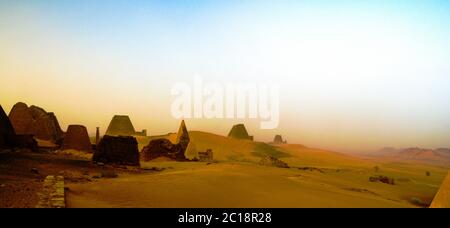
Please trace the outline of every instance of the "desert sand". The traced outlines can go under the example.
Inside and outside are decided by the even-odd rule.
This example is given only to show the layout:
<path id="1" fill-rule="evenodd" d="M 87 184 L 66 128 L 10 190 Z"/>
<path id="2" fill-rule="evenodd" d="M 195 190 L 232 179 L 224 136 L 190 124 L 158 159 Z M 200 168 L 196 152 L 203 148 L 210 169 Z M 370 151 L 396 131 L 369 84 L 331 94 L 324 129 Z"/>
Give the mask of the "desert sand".
<path id="1" fill-rule="evenodd" d="M 373 158 L 369 159 L 297 145 L 287 144 L 273 145 L 245 140 L 240 140 L 207 133 L 193 131 L 190 135 L 198 150 L 213 149 L 216 162 L 212 163 L 190 162 L 178 162 L 163 160 L 140 163 L 143 169 L 157 168 L 158 172 L 148 172 L 136 175 L 126 173 L 120 174 L 118 178 L 100 179 L 90 182 L 68 183 L 67 207 L 182 207 L 194 208 L 225 207 L 255 207 L 259 208 L 276 207 L 389 207 L 425 207 L 429 206 L 448 171 L 448 167 L 412 162 L 402 162 Z M 289 169 L 260 166 L 258 162 L 264 154 L 280 158 L 289 164 Z M 386 176 L 396 181 L 394 185 L 369 181 L 370 176 Z M 164 137 L 176 141 L 176 133 L 164 136 L 139 138 L 140 147 L 151 139 Z M 431 175 L 426 175 L 427 170 Z"/>

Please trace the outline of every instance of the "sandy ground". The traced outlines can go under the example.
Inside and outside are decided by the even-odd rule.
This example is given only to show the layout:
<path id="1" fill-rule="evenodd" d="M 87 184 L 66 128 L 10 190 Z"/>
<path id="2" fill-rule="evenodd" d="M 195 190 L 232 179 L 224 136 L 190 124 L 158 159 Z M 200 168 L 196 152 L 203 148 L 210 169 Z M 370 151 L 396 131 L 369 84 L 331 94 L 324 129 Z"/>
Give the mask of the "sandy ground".
<path id="1" fill-rule="evenodd" d="M 67 190 L 67 206 L 76 208 L 95 207 L 152 207 L 156 208 L 179 207 L 197 208 L 224 207 L 238 208 L 243 207 L 269 208 L 288 207 L 383 207 L 425 207 L 430 204 L 450 167 L 443 167 L 427 164 L 355 157 L 333 152 L 310 148 L 300 145 L 280 145 L 270 146 L 256 142 L 236 140 L 201 132 L 191 132 L 191 138 L 198 150 L 213 149 L 216 162 L 212 163 L 190 162 L 175 162 L 162 159 L 151 162 L 141 162 L 141 168 L 96 166 L 90 161 L 92 155 L 75 151 L 40 153 L 0 153 L 0 207 L 34 207 L 37 201 L 36 194 L 42 187 L 42 180 L 48 175 L 65 175 Z M 261 166 L 257 164 L 263 154 L 276 156 L 289 164 L 289 169 Z M 369 181 L 370 176 L 387 176 L 395 180 L 395 185 Z M 119 175 L 114 178 L 101 178 L 105 170 Z M 143 137 L 141 147 L 150 139 Z"/>
<path id="2" fill-rule="evenodd" d="M 0 208 L 31 208 L 35 207 L 38 201 L 37 193 L 41 191 L 43 181 L 47 175 L 61 175 L 65 176 L 66 184 L 75 183 L 85 183 L 98 181 L 97 177 L 101 177 L 101 173 L 107 171 L 111 171 L 119 173 L 140 173 L 140 171 L 119 169 L 110 167 L 103 167 L 95 166 L 89 161 L 92 155 L 81 152 L 72 151 L 60 152 L 56 153 L 52 152 L 47 152 L 33 153 L 26 151 L 18 151 L 12 152 L 4 151 L 0 153 Z"/>
<path id="3" fill-rule="evenodd" d="M 368 177 L 372 175 L 371 170 L 355 169 L 337 169 L 321 168 L 309 170 L 295 168 L 285 169 L 270 167 L 265 167 L 250 163 L 227 162 L 210 164 L 200 163 L 150 162 L 142 166 L 166 168 L 163 172 L 137 176 L 125 175 L 115 179 L 101 180 L 95 183 L 69 185 L 68 207 L 177 207 L 199 208 L 219 207 L 255 207 L 259 208 L 296 207 L 379 207 L 383 208 L 392 207 L 419 207 L 425 205 L 417 205 L 411 202 L 411 198 L 418 198 L 426 204 L 430 204 L 439 184 L 439 179 L 434 186 L 431 179 L 425 182 L 418 179 L 407 179 L 408 173 L 399 174 L 405 178 L 394 185 L 368 182 Z"/>
<path id="4" fill-rule="evenodd" d="M 148 163 L 144 165 L 170 168 L 163 172 L 138 176 L 126 175 L 116 179 L 102 180 L 94 184 L 69 184 L 68 207 L 176 207 L 200 208 L 217 207 L 255 207 L 259 208 L 274 207 L 413 207 L 408 202 L 395 199 L 386 198 L 368 190 L 360 189 L 343 188 L 337 185 L 330 185 L 315 176 L 320 175 L 309 171 L 264 167 L 253 164 L 235 163 L 220 163 L 207 165 L 203 163 L 189 163 L 183 164 L 171 162 L 163 163 Z M 321 173 L 322 178 L 332 178 L 333 174 Z"/>

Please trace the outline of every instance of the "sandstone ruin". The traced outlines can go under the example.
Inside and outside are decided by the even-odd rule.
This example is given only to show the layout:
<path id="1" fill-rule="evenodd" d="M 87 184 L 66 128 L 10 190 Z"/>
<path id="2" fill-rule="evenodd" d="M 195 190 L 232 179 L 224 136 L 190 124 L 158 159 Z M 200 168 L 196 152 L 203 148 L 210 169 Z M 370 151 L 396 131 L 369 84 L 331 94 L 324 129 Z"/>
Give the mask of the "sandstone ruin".
<path id="1" fill-rule="evenodd" d="M 253 136 L 249 136 L 249 135 L 244 125 L 245 124 L 237 124 L 239 125 L 234 125 L 232 129 L 230 131 L 228 135 L 228 137 L 238 139 L 252 140 L 253 142 Z"/>
<path id="2" fill-rule="evenodd" d="M 100 141 L 94 154 L 93 159 L 94 162 L 99 163 L 118 165 L 135 166 L 140 166 L 139 156 L 138 145 L 136 138 L 128 136 L 113 136 L 105 135 Z"/>
<path id="3" fill-rule="evenodd" d="M 185 153 L 188 146 L 190 142 L 190 138 L 184 120 L 181 123 L 177 136 L 176 143 L 177 144 L 173 144 L 170 140 L 166 139 L 160 139 L 152 140 L 147 146 L 143 148 L 142 153 L 142 157 L 144 161 L 149 161 L 161 157 L 166 157 L 178 161 L 186 161 L 187 159 Z"/>
<path id="4" fill-rule="evenodd" d="M 176 143 L 181 144 L 187 148 L 188 144 L 189 144 L 190 140 L 189 134 L 184 120 L 182 120 L 177 134 Z"/>
<path id="5" fill-rule="evenodd" d="M 265 156 L 267 157 L 262 158 L 259 164 L 265 166 L 269 166 L 281 168 L 289 168 L 288 164 L 274 157 L 270 156 Z"/>
<path id="6" fill-rule="evenodd" d="M 91 144 L 86 127 L 81 125 L 70 125 L 68 128 L 63 141 L 62 148 L 64 150 L 72 149 L 75 150 L 88 152 L 92 152 L 92 148 Z"/>
<path id="7" fill-rule="evenodd" d="M 14 145 L 18 148 L 28 149 L 34 151 L 38 151 L 38 144 L 36 140 L 34 139 L 33 135 L 15 135 Z"/>
<path id="8" fill-rule="evenodd" d="M 213 160 L 213 153 L 211 149 L 207 149 L 206 152 L 198 152 L 199 161 L 204 162 L 212 162 Z"/>
<path id="9" fill-rule="evenodd" d="M 36 106 L 32 106 L 28 107 L 25 103 L 20 102 L 14 105 L 9 115 L 9 118 L 13 127 L 17 134 L 22 135 L 33 135 L 37 139 L 50 141 L 54 143 L 61 143 L 64 133 L 62 130 L 54 113 L 48 112 L 41 108 Z"/>
<path id="10" fill-rule="evenodd" d="M 15 132 L 6 114 L 1 106 L 0 107 L 0 149 L 2 149 L 11 148 L 15 146 L 14 143 Z"/>
<path id="11" fill-rule="evenodd" d="M 123 115 L 115 115 L 112 119 L 109 125 L 105 134 L 105 135 L 114 136 L 147 136 L 147 132 L 148 131 L 144 130 L 140 132 L 136 132 L 134 127 L 129 116 Z"/>
<path id="12" fill-rule="evenodd" d="M 286 144 L 287 142 L 285 139 L 284 141 L 281 135 L 276 135 L 274 138 L 274 139 L 273 143 L 278 144 Z"/>
<path id="13" fill-rule="evenodd" d="M 446 177 L 441 185 L 441 186 L 434 199 L 431 204 L 430 208 L 450 208 L 450 170 L 448 174 Z"/>
<path id="14" fill-rule="evenodd" d="M 1 106 L 0 107 L 0 149 L 19 148 L 24 148 L 29 149 L 35 151 L 37 151 L 38 148 L 36 140 L 34 139 L 32 135 L 17 135 L 9 119 Z"/>

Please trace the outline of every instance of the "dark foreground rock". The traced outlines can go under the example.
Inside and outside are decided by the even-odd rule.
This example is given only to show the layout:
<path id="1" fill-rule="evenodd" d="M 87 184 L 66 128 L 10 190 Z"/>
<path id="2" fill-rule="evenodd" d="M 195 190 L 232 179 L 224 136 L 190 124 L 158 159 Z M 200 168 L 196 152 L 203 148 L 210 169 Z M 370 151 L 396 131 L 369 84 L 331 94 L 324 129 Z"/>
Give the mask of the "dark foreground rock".
<path id="1" fill-rule="evenodd" d="M 117 136 L 119 137 L 105 135 L 99 143 L 97 150 L 94 154 L 93 161 L 97 163 L 110 164 L 117 165 L 136 166 L 140 166 L 138 146 L 137 140 L 133 137 L 127 136 Z"/>

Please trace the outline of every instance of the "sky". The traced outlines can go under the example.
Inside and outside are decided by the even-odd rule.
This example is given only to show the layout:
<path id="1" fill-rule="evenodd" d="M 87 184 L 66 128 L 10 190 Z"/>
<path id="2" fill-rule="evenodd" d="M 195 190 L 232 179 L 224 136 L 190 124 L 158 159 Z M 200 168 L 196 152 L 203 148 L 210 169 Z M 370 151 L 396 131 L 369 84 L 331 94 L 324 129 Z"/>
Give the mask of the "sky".
<path id="1" fill-rule="evenodd" d="M 275 134 L 281 134 L 291 143 L 345 152 L 366 152 L 387 146 L 436 148 L 450 146 L 450 37 L 450 2 L 410 0 L 337 1 L 325 0 L 273 1 L 255 0 L 205 1 L 182 0 L 177 1 L 23 0 L 0 0 L 0 103 L 7 113 L 18 100 L 40 106 L 55 113 L 64 129 L 70 124 L 84 124 L 92 135 L 98 125 L 103 133 L 114 114 L 125 114 L 130 116 L 137 130 L 147 129 L 149 134 L 154 135 L 177 131 L 179 121 L 171 116 L 172 86 L 181 82 L 192 83 L 194 75 L 200 75 L 204 81 L 223 83 L 247 83 L 264 82 L 280 84 L 280 123 L 277 129 L 259 130 L 259 120 L 186 119 L 187 128 L 226 135 L 233 124 L 244 122 L 250 132 L 258 141 L 271 141 Z"/>

